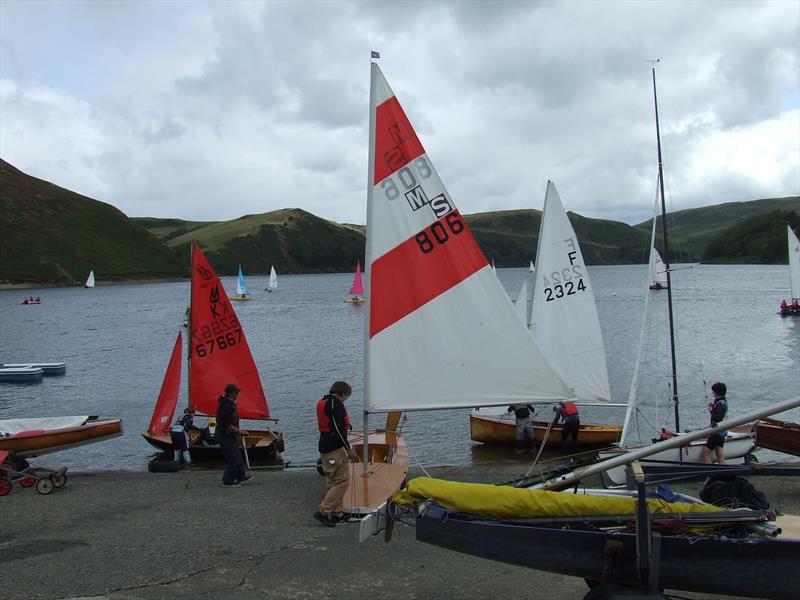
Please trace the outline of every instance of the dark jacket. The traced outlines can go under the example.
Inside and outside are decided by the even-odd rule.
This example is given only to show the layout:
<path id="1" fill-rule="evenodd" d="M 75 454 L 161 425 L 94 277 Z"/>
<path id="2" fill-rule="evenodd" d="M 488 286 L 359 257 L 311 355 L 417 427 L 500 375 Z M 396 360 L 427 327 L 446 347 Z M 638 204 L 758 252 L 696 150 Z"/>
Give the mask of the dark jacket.
<path id="1" fill-rule="evenodd" d="M 236 435 L 227 431 L 231 425 L 237 428 L 239 427 L 239 417 L 237 408 L 235 402 L 223 394 L 218 400 L 218 406 L 216 416 L 217 425 L 216 426 L 216 437 L 218 441 L 224 435 Z"/>
<path id="2" fill-rule="evenodd" d="M 725 397 L 716 397 L 714 400 L 710 413 L 710 426 L 716 426 L 720 422 L 724 420 L 726 416 L 728 407 L 727 401 Z"/>
<path id="3" fill-rule="evenodd" d="M 527 404 L 525 405 L 512 405 L 508 407 L 507 412 L 514 412 L 516 419 L 521 420 L 526 419 L 532 415 L 535 412 L 533 406 Z"/>
<path id="4" fill-rule="evenodd" d="M 324 413 L 330 420 L 333 426 L 331 432 L 321 432 L 318 445 L 319 453 L 324 454 L 342 448 L 350 449 L 347 439 L 347 411 L 343 403 L 333 395 L 329 394 L 323 397 L 325 401 L 324 409 Z"/>

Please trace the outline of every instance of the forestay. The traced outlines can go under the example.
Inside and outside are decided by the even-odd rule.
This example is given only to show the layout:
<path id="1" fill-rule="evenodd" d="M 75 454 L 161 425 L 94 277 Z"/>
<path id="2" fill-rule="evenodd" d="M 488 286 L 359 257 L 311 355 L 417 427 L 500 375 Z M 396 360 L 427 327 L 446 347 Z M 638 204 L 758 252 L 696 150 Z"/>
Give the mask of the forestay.
<path id="1" fill-rule="evenodd" d="M 610 401 L 610 389 L 607 370 L 605 350 L 591 282 L 577 239 L 554 184 L 548 181 L 537 252 L 537 262 L 530 321 L 530 331 L 552 365 L 581 401 L 606 402 Z"/>
<path id="2" fill-rule="evenodd" d="M 790 279 L 791 293 L 792 299 L 800 298 L 800 242 L 790 226 L 787 224 Z"/>
<path id="3" fill-rule="evenodd" d="M 366 275 L 368 294 L 365 377 L 367 411 L 437 409 L 497 405 L 566 399 L 571 397 L 570 391 L 542 355 L 527 329 L 521 326 L 510 301 L 445 188 L 400 105 L 376 64 L 371 64 L 370 149 L 367 221 L 367 252 Z"/>

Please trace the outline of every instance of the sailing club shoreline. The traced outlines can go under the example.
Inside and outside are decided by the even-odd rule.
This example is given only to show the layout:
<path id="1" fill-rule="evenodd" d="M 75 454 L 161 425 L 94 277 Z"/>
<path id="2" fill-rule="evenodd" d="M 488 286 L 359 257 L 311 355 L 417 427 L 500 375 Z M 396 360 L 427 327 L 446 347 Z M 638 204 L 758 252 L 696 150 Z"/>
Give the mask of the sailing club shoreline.
<path id="1" fill-rule="evenodd" d="M 582 580 L 479 559 L 416 542 L 413 529 L 396 523 L 390 544 L 380 535 L 359 544 L 357 523 L 340 525 L 333 529 L 322 527 L 311 517 L 325 489 L 325 480 L 312 468 L 255 471 L 255 478 L 237 489 L 222 488 L 220 470 L 192 468 L 176 473 L 108 471 L 69 474 L 67 484 L 46 497 L 17 484 L 2 500 L 3 523 L 0 529 L 0 562 L 6 575 L 0 579 L 0 596 L 6 600 L 72 598 L 92 598 L 136 600 L 215 597 L 342 599 L 365 593 L 382 598 L 481 598 L 582 598 L 589 589 Z M 751 476 L 750 481 L 767 496 L 773 508 L 785 514 L 800 515 L 800 480 L 787 478 Z M 480 467 L 440 467 L 427 470 L 432 476 L 461 481 L 494 482 L 519 476 L 520 465 L 493 464 Z M 674 488 L 697 496 L 702 480 L 675 484 Z M 723 596 L 678 592 L 680 596 L 706 600 Z M 412 476 L 423 475 L 418 469 L 412 469 Z"/>

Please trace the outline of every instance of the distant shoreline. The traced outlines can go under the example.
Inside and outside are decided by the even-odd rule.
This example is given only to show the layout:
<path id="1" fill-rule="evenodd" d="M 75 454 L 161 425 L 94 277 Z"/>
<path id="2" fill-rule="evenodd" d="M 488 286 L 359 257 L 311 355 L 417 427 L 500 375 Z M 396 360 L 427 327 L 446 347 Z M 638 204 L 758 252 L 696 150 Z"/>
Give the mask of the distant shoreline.
<path id="1" fill-rule="evenodd" d="M 69 284 L 53 282 L 45 283 L 33 283 L 29 282 L 23 283 L 6 283 L 0 283 L 0 290 L 14 290 L 31 289 L 54 288 L 83 287 L 83 283 L 75 283 Z M 96 284 L 96 287 L 101 287 L 117 285 L 132 284 L 164 283 L 185 282 L 189 282 L 189 278 L 161 278 L 151 279 L 134 278 L 132 279 L 125 279 L 105 281 Z"/>

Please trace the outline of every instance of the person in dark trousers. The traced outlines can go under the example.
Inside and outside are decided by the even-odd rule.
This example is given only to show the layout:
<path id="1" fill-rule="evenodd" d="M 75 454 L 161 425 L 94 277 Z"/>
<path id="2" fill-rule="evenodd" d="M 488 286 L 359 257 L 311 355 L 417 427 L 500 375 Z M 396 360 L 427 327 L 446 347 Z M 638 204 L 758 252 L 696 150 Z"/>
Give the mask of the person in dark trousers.
<path id="1" fill-rule="evenodd" d="M 252 475 L 246 473 L 240 451 L 240 445 L 239 441 L 241 436 L 246 436 L 248 432 L 239 428 L 239 417 L 236 402 L 240 389 L 233 383 L 226 385 L 224 394 L 219 397 L 216 418 L 217 425 L 216 430 L 216 436 L 217 442 L 221 448 L 225 462 L 225 467 L 222 480 L 223 487 L 238 487 L 241 483 L 251 479 Z"/>
<path id="2" fill-rule="evenodd" d="M 533 407 L 529 404 L 522 405 L 521 404 L 508 406 L 507 412 L 513 412 L 516 420 L 516 444 L 515 453 L 522 453 L 526 448 L 526 440 L 530 440 L 529 444 L 532 451 L 535 451 L 535 440 L 532 416 L 535 411 Z"/>
<path id="3" fill-rule="evenodd" d="M 347 432 L 351 427 L 348 414 L 344 404 L 352 392 L 350 384 L 338 380 L 331 387 L 328 393 L 317 402 L 316 411 L 320 435 L 318 446 L 322 470 L 327 480 L 327 492 L 313 516 L 326 527 L 332 527 L 346 519 L 343 510 L 343 499 L 349 485 L 350 471 L 349 458 L 356 459 L 355 452 L 351 449 L 347 439 Z"/>
<path id="4" fill-rule="evenodd" d="M 580 427 L 580 421 L 578 408 L 575 402 L 569 401 L 565 402 L 560 402 L 553 408 L 557 412 L 556 421 L 563 421 L 561 433 L 561 451 L 566 453 L 567 447 L 567 438 L 572 437 L 571 449 L 576 450 L 578 446 L 578 435 Z"/>
<path id="5" fill-rule="evenodd" d="M 727 388 L 725 383 L 717 382 L 711 386 L 713 397 L 713 401 L 707 405 L 710 415 L 710 426 L 714 427 L 726 418 L 728 407 L 726 396 Z M 725 464 L 724 452 L 723 448 L 727 431 L 718 431 L 709 437 L 701 451 L 701 457 L 704 463 L 712 464 L 712 451 L 716 454 L 718 464 Z"/>

